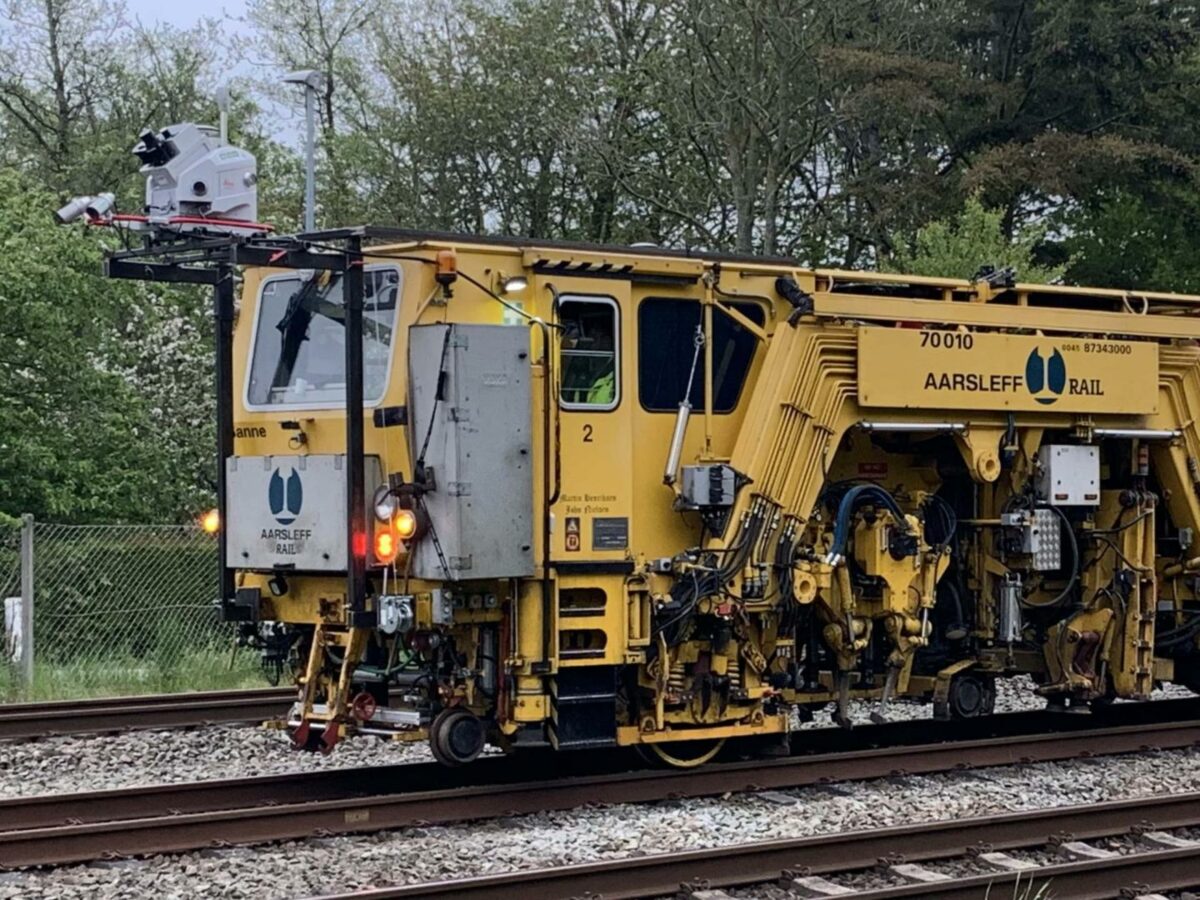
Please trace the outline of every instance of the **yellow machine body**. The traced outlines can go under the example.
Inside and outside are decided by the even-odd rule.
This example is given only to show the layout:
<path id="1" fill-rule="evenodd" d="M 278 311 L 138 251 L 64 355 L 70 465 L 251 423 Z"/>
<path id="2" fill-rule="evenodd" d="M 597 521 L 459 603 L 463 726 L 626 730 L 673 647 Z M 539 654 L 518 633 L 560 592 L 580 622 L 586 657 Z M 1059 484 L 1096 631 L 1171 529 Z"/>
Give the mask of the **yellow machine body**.
<path id="1" fill-rule="evenodd" d="M 646 744 L 680 765 L 702 760 L 720 739 L 785 736 L 795 716 L 829 705 L 844 723 L 851 700 L 872 700 L 881 719 L 894 699 L 933 701 L 935 716 L 969 716 L 989 713 L 996 678 L 1028 673 L 1051 703 L 1077 705 L 1112 697 L 1144 698 L 1163 680 L 1200 686 L 1200 424 L 1200 297 L 800 269 L 778 261 L 477 239 L 417 236 L 366 250 L 366 272 L 383 272 L 396 301 L 374 319 L 373 377 L 364 414 L 368 482 L 369 608 L 392 625 L 350 626 L 342 574 L 248 564 L 237 582 L 256 601 L 247 634 L 290 667 L 301 689 L 290 723 L 305 743 L 358 731 L 432 740 L 438 757 L 452 763 L 471 759 L 484 736 L 506 749 L 547 742 L 562 748 Z M 469 547 L 447 560 L 442 578 L 417 577 L 418 543 L 435 561 L 452 542 L 447 520 L 429 521 L 430 501 L 457 489 L 439 478 L 417 481 L 426 434 L 416 424 L 410 342 L 421 328 L 443 324 L 515 330 L 525 336 L 520 386 L 495 375 L 495 403 L 519 389 L 527 438 L 528 520 L 511 534 L 528 566 L 496 577 L 472 578 Z M 256 348 L 285 327 L 259 314 L 264 292 L 286 272 L 247 269 L 235 333 L 235 462 L 330 457 L 345 453 L 343 410 L 297 394 L 275 409 L 251 386 Z M 281 528 L 260 533 L 278 549 L 313 538 Z M 372 499 L 395 500 L 403 522 L 371 513 Z M 391 533 L 395 559 L 379 559 L 382 532 Z M 472 515 L 504 517 L 506 510 L 478 507 Z M 228 517 L 244 514 L 235 491 Z"/>

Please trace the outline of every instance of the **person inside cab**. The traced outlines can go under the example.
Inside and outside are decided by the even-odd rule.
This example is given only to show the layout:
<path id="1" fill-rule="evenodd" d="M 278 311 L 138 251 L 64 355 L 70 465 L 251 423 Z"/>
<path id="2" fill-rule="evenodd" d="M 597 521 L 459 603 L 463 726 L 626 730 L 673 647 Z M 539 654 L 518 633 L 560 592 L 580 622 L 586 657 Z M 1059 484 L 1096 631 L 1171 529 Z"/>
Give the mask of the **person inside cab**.
<path id="1" fill-rule="evenodd" d="M 560 342 L 562 401 L 567 406 L 611 407 L 617 399 L 617 385 L 616 374 L 617 360 L 615 336 L 616 324 L 616 312 L 611 303 L 588 300 L 563 300 L 559 308 L 559 321 L 562 327 Z"/>

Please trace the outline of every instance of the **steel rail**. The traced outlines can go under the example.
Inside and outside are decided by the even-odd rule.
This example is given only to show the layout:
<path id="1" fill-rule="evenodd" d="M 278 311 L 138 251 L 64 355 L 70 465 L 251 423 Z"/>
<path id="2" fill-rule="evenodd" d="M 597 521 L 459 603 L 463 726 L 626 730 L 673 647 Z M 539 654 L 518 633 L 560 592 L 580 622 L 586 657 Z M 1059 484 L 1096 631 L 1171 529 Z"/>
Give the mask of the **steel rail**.
<path id="1" fill-rule="evenodd" d="M 1043 845 L 1067 832 L 1077 841 L 1128 833 L 1149 823 L 1162 830 L 1200 824 L 1200 792 L 1137 799 L 821 835 L 502 874 L 373 889 L 334 895 L 339 900 L 405 900 L 453 897 L 457 900 L 505 900 L 519 894 L 544 900 L 588 896 L 614 900 L 675 895 L 682 886 L 733 887 L 771 881 L 796 873 L 820 875 L 872 868 L 881 858 L 902 856 L 906 862 L 920 862 L 965 855 L 983 846 L 998 851 Z M 1200 843 L 1193 847 L 1047 867 L 1032 874 L 1039 881 L 1054 872 L 1053 896 L 1062 900 L 1116 897 L 1123 879 L 1136 880 L 1156 890 L 1186 887 L 1200 881 Z M 999 873 L 947 883 L 926 883 L 852 895 L 857 900 L 938 896 L 944 900 L 982 900 L 989 884 L 1014 884 L 1016 876 Z M 1020 875 L 1027 882 L 1030 871 Z"/>
<path id="2" fill-rule="evenodd" d="M 28 826 L 0 832 L 0 867 L 67 864 L 114 856 L 132 856 L 192 850 L 220 844 L 302 839 L 317 834 L 370 832 L 416 825 L 443 824 L 618 802 L 650 802 L 673 798 L 714 796 L 730 792 L 793 788 L 817 783 L 905 774 L 926 774 L 959 769 L 1194 746 L 1200 742 L 1200 718 L 1187 721 L 889 747 L 712 765 L 693 770 L 640 770 L 568 775 L 568 754 L 558 768 L 543 766 L 547 756 L 530 757 L 522 768 L 498 758 L 454 773 L 427 764 L 212 783 L 148 788 L 149 800 L 136 800 L 137 790 L 20 799 L 0 802 L 0 822 L 9 818 Z M 353 784 L 356 794 L 369 790 L 370 796 L 336 796 L 339 785 Z M 123 805 L 127 819 L 114 819 Z M 479 783 L 454 783 L 457 777 Z M 172 809 L 193 811 L 166 815 Z"/>
<path id="3" fill-rule="evenodd" d="M 934 898 L 938 900 L 981 900 L 988 896 L 998 897 L 1013 896 L 1012 892 L 998 893 L 996 889 L 1022 884 L 1046 885 L 1051 889 L 1046 896 L 1058 900 L 1110 900 L 1115 897 L 1135 897 L 1154 892 L 1195 887 L 1200 883 L 1200 843 L 1194 848 L 1181 848 L 1123 855 L 1113 858 L 1052 865 L 1020 873 L 1011 872 L 956 878 L 951 881 L 908 885 L 855 893 L 851 900 L 899 900 L 903 898 Z M 1029 896 L 1037 897 L 1036 891 L 1030 891 Z"/>
<path id="4" fill-rule="evenodd" d="M 253 722 L 284 716 L 295 694 L 293 690 L 280 688 L 165 694 L 38 703 L 0 704 L 0 740 L 18 740 L 54 736 Z"/>

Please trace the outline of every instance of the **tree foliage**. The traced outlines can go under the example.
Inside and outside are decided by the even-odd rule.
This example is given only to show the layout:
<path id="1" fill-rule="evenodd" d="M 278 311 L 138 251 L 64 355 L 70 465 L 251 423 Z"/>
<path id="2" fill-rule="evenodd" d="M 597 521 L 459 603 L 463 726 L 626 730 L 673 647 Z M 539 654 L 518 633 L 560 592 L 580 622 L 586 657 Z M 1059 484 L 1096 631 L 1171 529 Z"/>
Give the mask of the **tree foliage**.
<path id="1" fill-rule="evenodd" d="M 952 218 L 930 222 L 918 230 L 910 246 L 898 239 L 896 250 L 883 266 L 884 270 L 924 276 L 971 279 L 988 267 L 996 270 L 1011 269 L 1020 282 L 1050 283 L 1059 281 L 1067 270 L 1067 265 L 1049 266 L 1037 264 L 1038 249 L 1046 239 L 1047 227 L 1043 225 L 1029 226 L 1011 238 L 1004 231 L 1004 210 L 986 208 L 978 196 L 971 196 L 966 202 L 961 212 Z"/>
<path id="2" fill-rule="evenodd" d="M 168 520 L 193 507 L 210 488 L 204 477 L 211 456 L 195 459 L 195 434 L 203 443 L 211 418 L 203 377 L 197 378 L 194 357 L 205 355 L 205 342 L 193 333 L 171 346 L 167 337 L 196 325 L 186 301 L 98 279 L 102 247 L 99 235 L 56 227 L 47 213 L 57 199 L 44 190 L 31 190 L 17 173 L 0 171 L 0 302 L 5 310 L 0 324 L 0 507 L 12 514 L 29 511 L 41 516 L 72 521 Z"/>

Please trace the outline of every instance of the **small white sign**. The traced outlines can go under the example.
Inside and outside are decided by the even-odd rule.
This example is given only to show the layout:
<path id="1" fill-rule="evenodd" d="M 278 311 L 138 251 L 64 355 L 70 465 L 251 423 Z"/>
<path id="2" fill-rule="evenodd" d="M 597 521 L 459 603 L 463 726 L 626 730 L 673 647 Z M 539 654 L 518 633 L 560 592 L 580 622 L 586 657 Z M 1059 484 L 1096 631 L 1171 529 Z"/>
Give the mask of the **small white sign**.
<path id="1" fill-rule="evenodd" d="M 4 599 L 4 657 L 15 663 L 20 663 L 22 654 L 22 597 L 9 597 Z"/>

